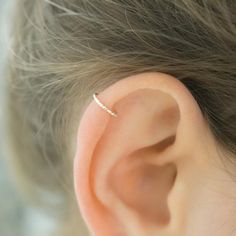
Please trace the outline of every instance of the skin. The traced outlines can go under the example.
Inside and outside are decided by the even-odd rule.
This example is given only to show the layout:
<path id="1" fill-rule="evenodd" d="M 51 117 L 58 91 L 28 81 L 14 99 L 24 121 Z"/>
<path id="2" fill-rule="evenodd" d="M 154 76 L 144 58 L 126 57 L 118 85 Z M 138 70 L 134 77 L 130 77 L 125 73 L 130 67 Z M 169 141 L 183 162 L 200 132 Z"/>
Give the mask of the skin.
<path id="1" fill-rule="evenodd" d="M 189 91 L 182 83 L 172 76 L 164 73 L 151 72 L 138 74 L 122 79 L 99 93 L 98 97 L 104 104 L 117 113 L 118 117 L 113 117 L 103 110 L 92 100 L 83 114 L 78 130 L 77 149 L 74 164 L 74 180 L 77 199 L 83 217 L 92 235 L 99 236 L 205 236 L 213 235 L 217 236 L 236 235 L 234 231 L 234 212 L 236 212 L 236 184 L 221 164 L 218 146 L 206 122 L 196 101 Z"/>

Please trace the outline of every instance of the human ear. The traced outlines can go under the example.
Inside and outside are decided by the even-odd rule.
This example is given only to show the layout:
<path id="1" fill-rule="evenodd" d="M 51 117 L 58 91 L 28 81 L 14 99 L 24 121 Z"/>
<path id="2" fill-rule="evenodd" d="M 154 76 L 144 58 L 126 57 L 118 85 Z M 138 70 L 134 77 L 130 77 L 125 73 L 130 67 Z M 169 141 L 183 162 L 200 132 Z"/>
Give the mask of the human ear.
<path id="1" fill-rule="evenodd" d="M 193 185 L 197 186 L 203 180 L 208 158 L 208 154 L 205 147 L 210 143 L 209 130 L 196 101 L 190 92 L 181 82 L 171 75 L 155 72 L 138 74 L 122 79 L 98 94 L 99 99 L 108 107 L 117 113 L 117 117 L 112 116 L 98 106 L 94 100 L 89 104 L 82 117 L 78 131 L 77 150 L 74 165 L 74 180 L 76 193 L 81 212 L 92 234 L 98 236 L 124 236 L 159 235 L 163 236 L 184 235 L 184 223 L 189 215 L 188 206 L 197 188 L 193 189 Z"/>

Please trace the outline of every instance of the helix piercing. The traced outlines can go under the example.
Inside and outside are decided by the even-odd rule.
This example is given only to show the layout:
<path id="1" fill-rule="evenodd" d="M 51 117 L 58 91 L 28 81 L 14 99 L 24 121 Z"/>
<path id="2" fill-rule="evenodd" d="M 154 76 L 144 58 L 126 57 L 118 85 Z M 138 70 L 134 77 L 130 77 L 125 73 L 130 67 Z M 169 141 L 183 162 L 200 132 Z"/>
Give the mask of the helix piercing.
<path id="1" fill-rule="evenodd" d="M 94 99 L 97 104 L 103 109 L 111 115 L 115 117 L 117 117 L 117 114 L 116 113 L 112 111 L 103 104 L 97 97 L 98 93 L 94 93 L 93 96 Z"/>

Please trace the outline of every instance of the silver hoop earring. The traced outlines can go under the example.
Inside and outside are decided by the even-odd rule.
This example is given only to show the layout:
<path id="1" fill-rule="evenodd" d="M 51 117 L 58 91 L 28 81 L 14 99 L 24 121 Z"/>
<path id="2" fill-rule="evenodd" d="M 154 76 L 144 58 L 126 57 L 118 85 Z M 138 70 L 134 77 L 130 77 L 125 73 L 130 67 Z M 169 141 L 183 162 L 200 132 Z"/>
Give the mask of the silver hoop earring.
<path id="1" fill-rule="evenodd" d="M 103 109 L 111 115 L 115 117 L 117 117 L 117 114 L 116 113 L 112 111 L 103 104 L 97 97 L 98 93 L 94 93 L 93 96 L 94 99 L 97 104 Z"/>

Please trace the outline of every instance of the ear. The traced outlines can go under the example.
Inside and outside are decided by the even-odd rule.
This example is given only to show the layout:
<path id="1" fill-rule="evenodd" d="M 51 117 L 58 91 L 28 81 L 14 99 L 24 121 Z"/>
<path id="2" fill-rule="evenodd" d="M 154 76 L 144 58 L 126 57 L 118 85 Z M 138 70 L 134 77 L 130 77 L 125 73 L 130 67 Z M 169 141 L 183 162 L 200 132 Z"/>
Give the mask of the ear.
<path id="1" fill-rule="evenodd" d="M 93 235 L 100 236 L 118 236 L 160 235 L 165 236 L 184 235 L 184 223 L 189 215 L 187 208 L 193 195 L 193 185 L 198 183 L 203 178 L 208 156 L 205 146 L 209 144 L 208 128 L 197 103 L 186 87 L 177 79 L 167 74 L 150 72 L 139 74 L 122 79 L 100 93 L 98 97 L 104 104 L 117 113 L 117 117 L 113 117 L 92 101 L 83 114 L 78 132 L 77 150 L 74 165 L 74 177 L 76 194 L 83 217 Z"/>

